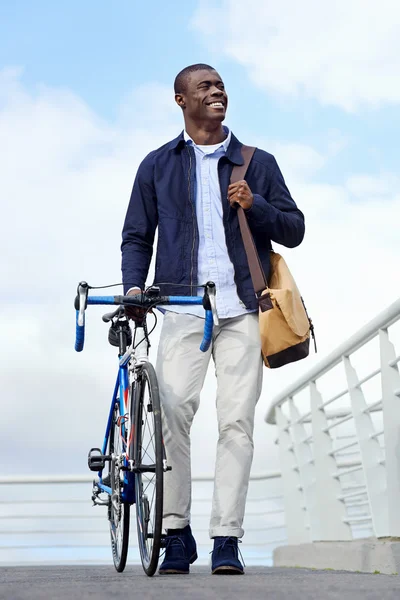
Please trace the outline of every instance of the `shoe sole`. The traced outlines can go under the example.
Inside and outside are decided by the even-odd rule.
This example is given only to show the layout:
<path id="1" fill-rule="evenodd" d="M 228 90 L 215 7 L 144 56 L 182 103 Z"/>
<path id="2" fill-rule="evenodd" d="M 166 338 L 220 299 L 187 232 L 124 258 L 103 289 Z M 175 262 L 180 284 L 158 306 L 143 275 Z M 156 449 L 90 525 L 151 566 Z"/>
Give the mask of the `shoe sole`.
<path id="1" fill-rule="evenodd" d="M 168 569 L 166 570 L 159 570 L 159 574 L 162 575 L 175 574 L 184 575 L 188 575 L 189 573 L 189 571 L 176 570 L 172 569 Z"/>
<path id="2" fill-rule="evenodd" d="M 236 567 L 230 566 L 220 566 L 222 567 L 218 567 L 212 571 L 212 574 L 221 575 L 244 575 L 244 571 Z"/>
<path id="3" fill-rule="evenodd" d="M 159 574 L 161 575 L 176 574 L 184 575 L 189 574 L 189 570 L 185 571 L 176 569 L 168 569 L 160 570 L 159 568 Z M 197 560 L 198 556 L 197 552 L 190 557 L 189 562 L 191 564 Z"/>

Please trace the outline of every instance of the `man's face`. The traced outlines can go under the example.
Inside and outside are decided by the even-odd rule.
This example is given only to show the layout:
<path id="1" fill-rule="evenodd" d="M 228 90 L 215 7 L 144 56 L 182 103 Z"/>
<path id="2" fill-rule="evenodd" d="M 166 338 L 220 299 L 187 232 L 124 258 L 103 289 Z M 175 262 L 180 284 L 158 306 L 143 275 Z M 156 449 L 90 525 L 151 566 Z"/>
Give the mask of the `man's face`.
<path id="1" fill-rule="evenodd" d="M 217 121 L 222 122 L 225 118 L 228 102 L 228 98 L 221 78 L 217 72 L 213 70 L 200 70 L 190 74 L 188 78 L 186 91 L 182 94 L 176 94 L 176 101 L 184 110 L 185 119 L 189 119 L 196 122 L 213 121 Z"/>

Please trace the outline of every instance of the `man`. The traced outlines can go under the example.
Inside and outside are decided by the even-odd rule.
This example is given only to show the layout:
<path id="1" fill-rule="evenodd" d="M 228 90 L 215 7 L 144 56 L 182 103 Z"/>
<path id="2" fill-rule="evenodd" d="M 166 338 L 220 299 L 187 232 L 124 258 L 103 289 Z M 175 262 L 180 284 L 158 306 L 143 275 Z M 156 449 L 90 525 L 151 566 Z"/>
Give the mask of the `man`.
<path id="1" fill-rule="evenodd" d="M 170 307 L 165 315 L 158 352 L 157 369 L 163 413 L 163 430 L 168 463 L 173 469 L 165 474 L 164 516 L 163 525 L 167 531 L 166 553 L 160 568 L 160 574 L 188 573 L 190 564 L 197 558 L 196 544 L 190 526 L 191 484 L 190 457 L 190 431 L 211 355 L 214 359 L 217 382 L 216 405 L 219 431 L 210 532 L 214 545 L 212 555 L 212 574 L 241 574 L 245 571 L 238 555 L 238 539 L 243 536 L 242 524 L 253 452 L 253 432 L 255 407 L 261 391 L 262 365 L 257 303 L 239 227 L 236 206 L 241 205 L 245 211 L 265 273 L 268 279 L 271 240 L 291 248 L 300 244 L 304 235 L 304 218 L 291 197 L 274 157 L 262 150 L 256 149 L 244 181 L 229 185 L 233 165 L 242 165 L 241 144 L 223 124 L 229 100 L 222 79 L 210 65 L 198 64 L 184 68 L 175 78 L 175 99 L 183 114 L 185 130 L 175 139 L 149 154 L 139 166 L 123 230 L 122 267 L 125 291 L 132 295 L 144 287 L 152 255 L 155 232 L 158 226 L 158 240 L 154 283 L 167 295 L 202 295 L 200 285 L 210 280 L 216 283 L 219 327 L 215 327 L 211 349 L 203 355 L 199 350 L 204 324 L 204 310 L 200 307 Z M 140 308 L 129 312 L 131 318 L 140 318 Z"/>

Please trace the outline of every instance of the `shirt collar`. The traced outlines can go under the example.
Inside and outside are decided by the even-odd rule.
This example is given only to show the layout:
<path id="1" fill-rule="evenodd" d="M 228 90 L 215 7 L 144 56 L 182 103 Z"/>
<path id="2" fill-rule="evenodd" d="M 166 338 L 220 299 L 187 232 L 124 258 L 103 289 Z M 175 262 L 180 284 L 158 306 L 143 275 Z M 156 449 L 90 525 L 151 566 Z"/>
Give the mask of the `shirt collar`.
<path id="1" fill-rule="evenodd" d="M 228 134 L 227 135 L 226 139 L 222 142 L 221 143 L 220 148 L 221 146 L 226 153 L 231 140 L 231 131 L 225 126 L 223 126 L 224 131 Z M 185 129 L 183 132 L 184 139 L 186 143 L 190 142 L 194 145 L 196 145 L 192 138 L 188 134 Z"/>
<path id="2" fill-rule="evenodd" d="M 235 136 L 232 132 L 231 134 L 231 141 L 226 152 L 225 156 L 231 163 L 239 165 L 244 165 L 244 160 L 241 151 L 242 144 Z M 185 145 L 184 132 L 182 131 L 176 138 L 169 142 L 168 146 L 170 150 L 176 150 L 181 147 Z"/>

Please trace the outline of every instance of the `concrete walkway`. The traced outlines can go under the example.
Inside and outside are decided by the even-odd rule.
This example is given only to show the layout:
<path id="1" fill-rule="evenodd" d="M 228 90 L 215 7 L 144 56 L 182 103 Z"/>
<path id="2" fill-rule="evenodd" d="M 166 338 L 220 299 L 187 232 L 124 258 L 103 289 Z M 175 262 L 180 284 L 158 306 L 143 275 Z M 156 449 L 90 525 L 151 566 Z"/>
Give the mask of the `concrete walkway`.
<path id="1" fill-rule="evenodd" d="M 140 567 L 128 567 L 123 574 L 119 574 L 110 566 L 99 567 L 83 566 L 61 566 L 57 567 L 0 567 L 0 600 L 90 600 L 156 599 L 165 600 L 226 600 L 240 599 L 297 600 L 395 600 L 400 599 L 400 577 L 396 576 L 283 568 L 272 568 L 256 567 L 246 568 L 246 576 L 210 576 L 208 567 L 193 567 L 192 572 L 189 576 L 157 576 L 148 579 Z"/>

